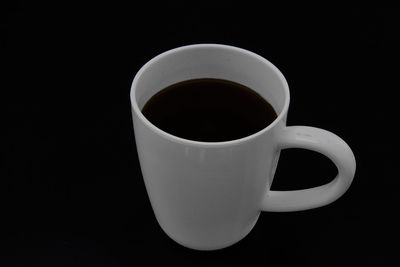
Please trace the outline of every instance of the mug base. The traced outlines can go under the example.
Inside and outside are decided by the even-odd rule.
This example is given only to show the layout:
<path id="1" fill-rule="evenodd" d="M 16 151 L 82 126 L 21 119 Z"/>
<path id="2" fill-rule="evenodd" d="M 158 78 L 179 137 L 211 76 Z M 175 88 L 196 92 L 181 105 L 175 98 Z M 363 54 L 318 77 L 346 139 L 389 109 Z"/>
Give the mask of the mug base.
<path id="1" fill-rule="evenodd" d="M 210 251 L 223 249 L 231 246 L 235 244 L 241 240 L 249 234 L 254 227 L 258 220 L 260 214 L 259 213 L 255 220 L 244 229 L 241 234 L 236 237 L 233 239 L 219 244 L 207 245 L 203 245 L 191 243 L 189 243 L 186 241 L 180 240 L 176 238 L 170 234 L 159 224 L 165 234 L 174 241 L 179 244 L 187 248 L 195 250 L 204 251 Z"/>

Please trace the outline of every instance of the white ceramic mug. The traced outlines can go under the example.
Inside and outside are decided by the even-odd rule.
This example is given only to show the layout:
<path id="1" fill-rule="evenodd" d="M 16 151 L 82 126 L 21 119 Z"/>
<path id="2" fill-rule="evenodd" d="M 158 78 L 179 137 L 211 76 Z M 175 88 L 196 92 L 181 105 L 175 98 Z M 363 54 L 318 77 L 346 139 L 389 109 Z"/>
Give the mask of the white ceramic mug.
<path id="1" fill-rule="evenodd" d="M 180 244 L 193 249 L 208 250 L 223 248 L 233 244 L 247 235 L 256 223 L 261 211 L 296 211 L 314 208 L 329 204 L 337 199 L 349 188 L 355 172 L 356 164 L 352 151 L 344 141 L 333 133 L 317 128 L 302 126 L 286 126 L 286 120 L 289 104 L 289 89 L 285 78 L 275 66 L 262 57 L 254 53 L 237 47 L 215 44 L 199 44 L 180 47 L 163 53 L 150 60 L 139 71 L 134 78 L 131 89 L 131 102 L 135 136 L 140 165 L 148 195 L 157 220 L 167 235 Z M 235 140 L 222 142 L 201 142 L 184 139 L 170 134 L 158 128 L 145 118 L 141 111 L 146 102 L 157 92 L 174 83 L 194 78 L 217 78 L 229 80 L 242 84 L 252 89 L 267 100 L 279 115 L 269 126 L 252 135 Z M 270 191 L 281 148 L 304 148 L 322 153 L 334 162 L 338 170 L 338 174 L 332 182 L 311 189 L 288 191 Z"/>

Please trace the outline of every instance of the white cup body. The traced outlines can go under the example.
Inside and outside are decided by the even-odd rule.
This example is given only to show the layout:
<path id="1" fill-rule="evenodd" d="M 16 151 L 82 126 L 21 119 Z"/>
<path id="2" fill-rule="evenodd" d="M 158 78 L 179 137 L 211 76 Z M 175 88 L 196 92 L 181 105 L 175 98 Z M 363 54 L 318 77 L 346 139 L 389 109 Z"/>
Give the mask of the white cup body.
<path id="1" fill-rule="evenodd" d="M 256 222 L 261 211 L 262 202 L 271 185 L 278 160 L 280 150 L 277 146 L 277 138 L 280 132 L 285 126 L 289 100 L 289 91 L 287 83 L 280 71 L 268 61 L 260 56 L 246 50 L 230 46 L 214 44 L 200 44 L 181 47 L 166 52 L 157 56 L 144 65 L 134 78 L 131 90 L 132 113 L 136 143 L 140 164 L 148 195 L 157 220 L 167 235 L 177 242 L 189 248 L 209 250 L 226 247 L 238 241 L 248 234 Z M 274 108 L 278 115 L 277 119 L 267 127 L 257 133 L 240 139 L 223 142 L 198 142 L 177 137 L 162 131 L 145 118 L 141 112 L 144 105 L 154 94 L 172 84 L 193 78 L 217 78 L 229 80 L 242 84 L 254 90 L 267 100 Z"/>

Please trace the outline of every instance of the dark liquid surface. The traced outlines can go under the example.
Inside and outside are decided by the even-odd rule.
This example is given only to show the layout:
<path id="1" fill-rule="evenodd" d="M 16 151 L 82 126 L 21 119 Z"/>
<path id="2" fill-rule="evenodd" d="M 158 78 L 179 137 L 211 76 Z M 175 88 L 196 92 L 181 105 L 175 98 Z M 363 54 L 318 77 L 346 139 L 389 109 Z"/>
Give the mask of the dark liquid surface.
<path id="1" fill-rule="evenodd" d="M 162 90 L 150 98 L 141 111 L 147 119 L 153 124 L 164 131 L 173 135 L 190 140 L 208 142 L 217 142 L 233 140 L 245 137 L 255 133 L 266 127 L 274 121 L 277 116 L 275 111 L 269 103 L 257 93 L 249 88 L 240 84 L 230 81 L 219 79 L 203 78 L 205 79 L 193 79 L 174 84 Z"/>

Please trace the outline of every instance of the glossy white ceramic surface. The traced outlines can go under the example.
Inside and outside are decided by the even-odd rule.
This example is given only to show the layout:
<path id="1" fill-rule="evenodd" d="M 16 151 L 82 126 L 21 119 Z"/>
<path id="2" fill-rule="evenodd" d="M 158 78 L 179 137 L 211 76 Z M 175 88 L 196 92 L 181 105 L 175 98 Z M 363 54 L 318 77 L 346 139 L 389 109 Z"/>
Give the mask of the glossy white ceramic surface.
<path id="1" fill-rule="evenodd" d="M 285 79 L 278 69 L 265 59 L 249 51 L 231 46 L 214 44 L 200 44 L 181 47 L 166 52 L 157 56 L 144 65 L 135 76 L 131 89 L 131 102 L 135 136 L 141 169 L 150 201 L 158 222 L 167 235 L 177 242 L 189 248 L 208 250 L 223 248 L 238 241 L 248 234 L 256 222 L 261 211 L 292 211 L 313 208 L 328 204 L 342 195 L 350 185 L 355 171 L 355 159 L 351 150 L 342 139 L 327 131 L 315 128 L 302 126 L 286 127 L 286 119 L 289 103 L 289 89 Z M 218 78 L 230 80 L 243 84 L 256 91 L 271 103 L 279 116 L 270 126 L 250 136 L 228 142 L 200 142 L 183 139 L 169 134 L 161 130 L 148 121 L 140 111 L 150 97 L 167 86 L 177 82 L 195 78 Z M 298 147 L 314 150 L 328 156 L 336 165 L 339 171 L 338 176 L 331 183 L 315 188 L 305 190 L 278 192 L 269 190 L 279 158 L 280 150 L 289 147 Z"/>

